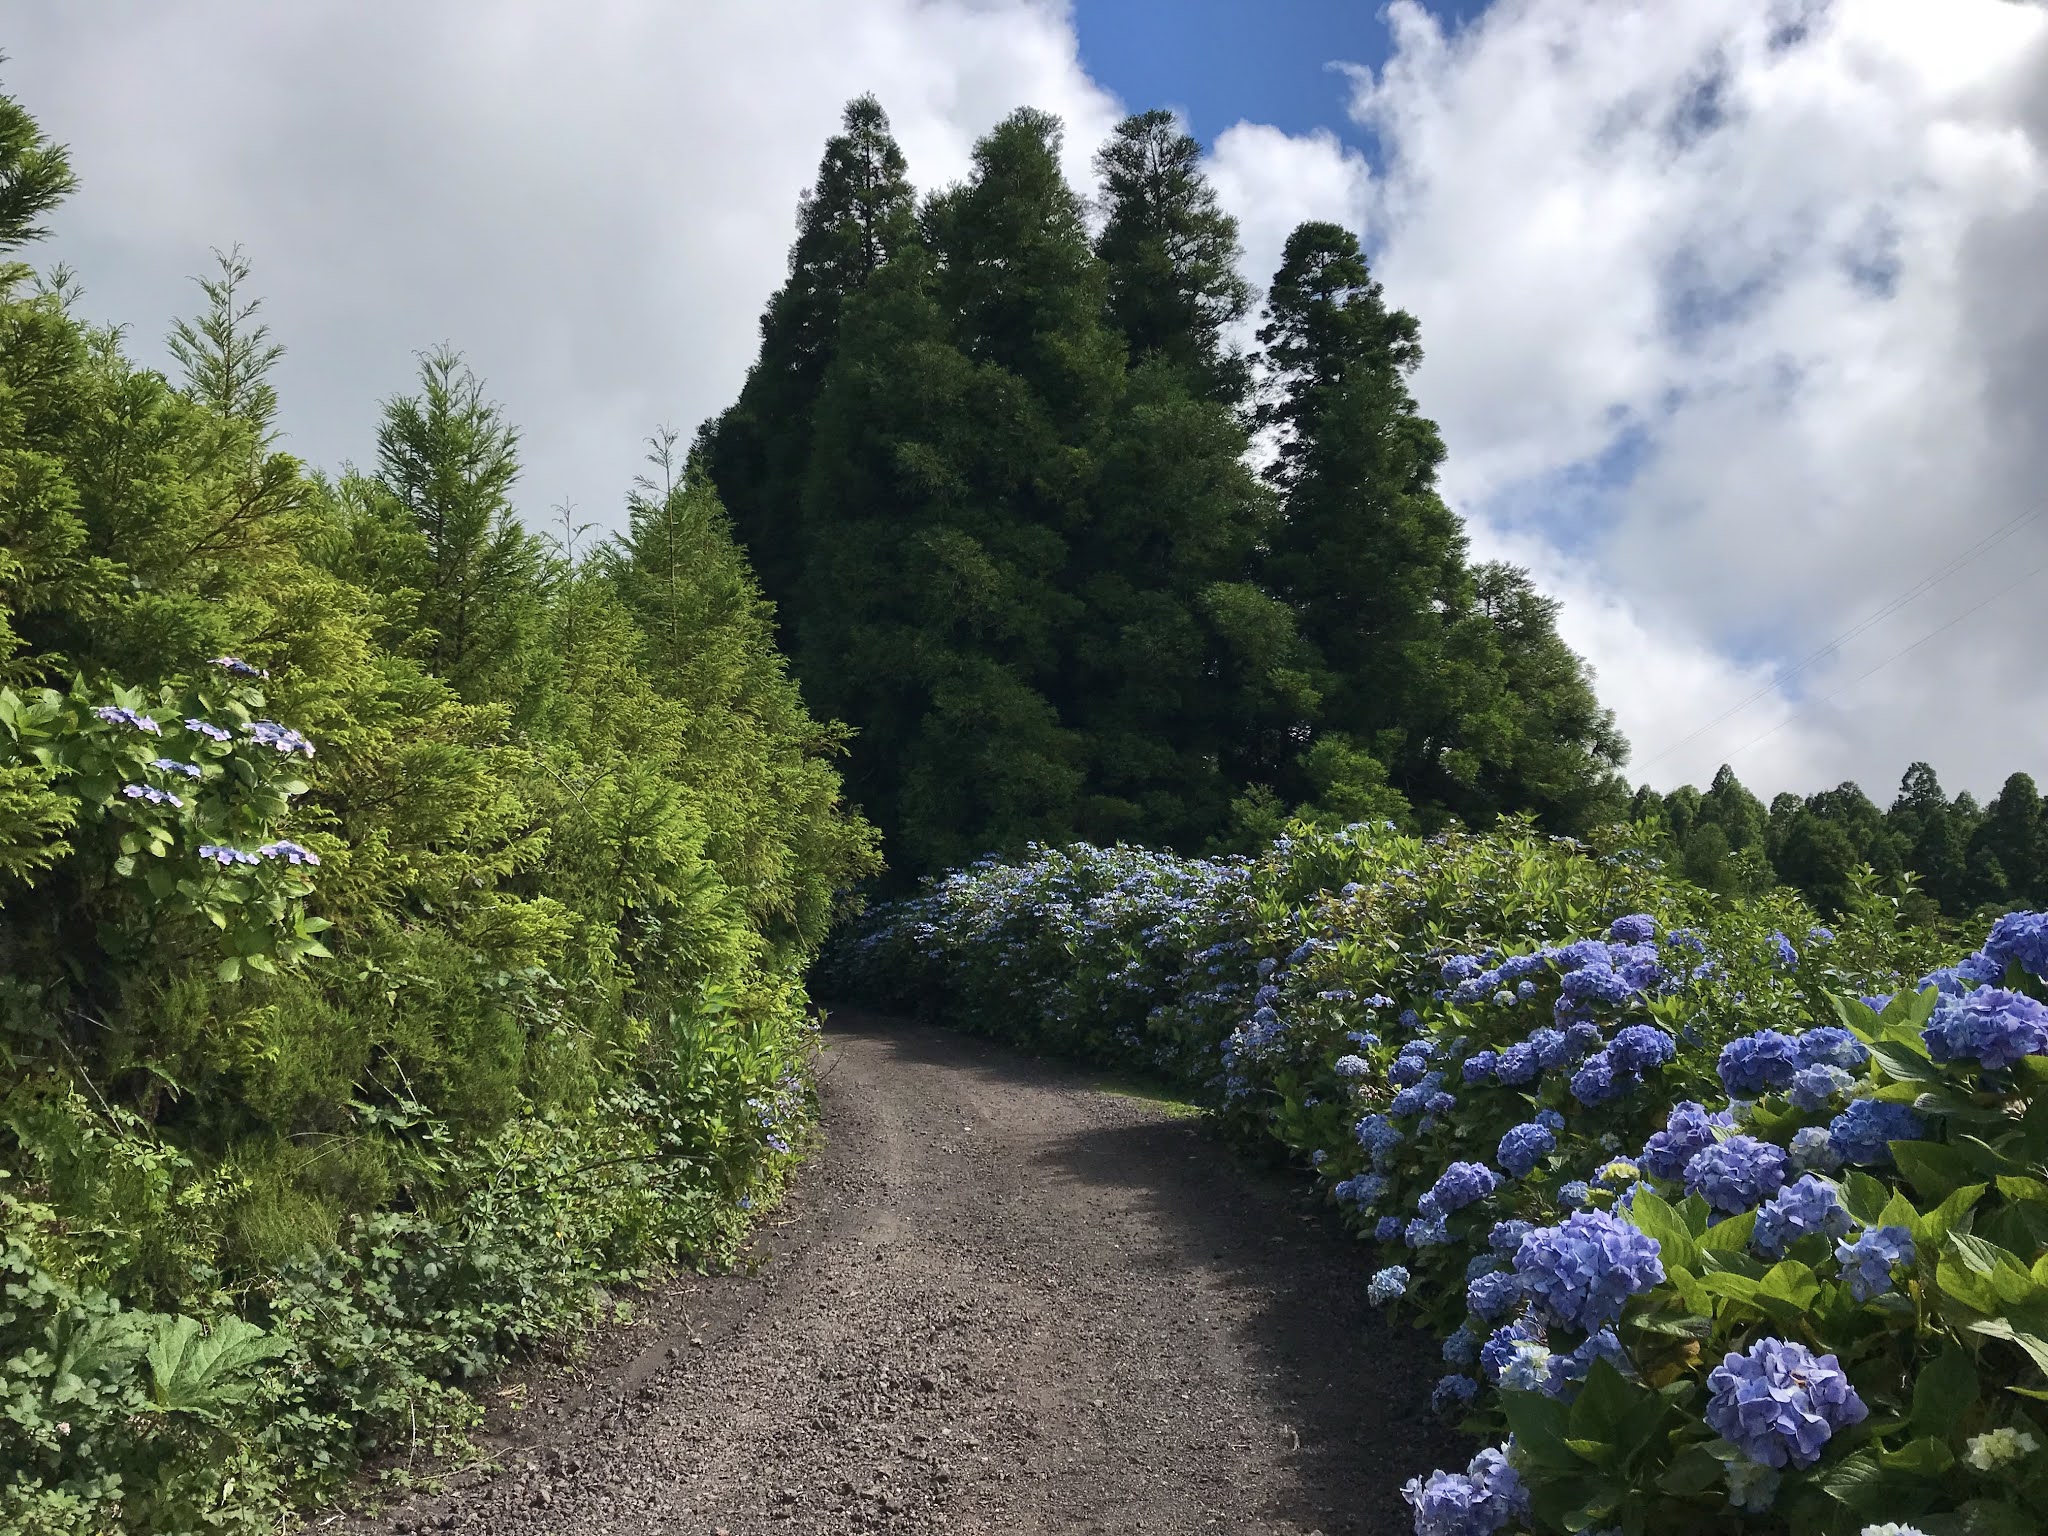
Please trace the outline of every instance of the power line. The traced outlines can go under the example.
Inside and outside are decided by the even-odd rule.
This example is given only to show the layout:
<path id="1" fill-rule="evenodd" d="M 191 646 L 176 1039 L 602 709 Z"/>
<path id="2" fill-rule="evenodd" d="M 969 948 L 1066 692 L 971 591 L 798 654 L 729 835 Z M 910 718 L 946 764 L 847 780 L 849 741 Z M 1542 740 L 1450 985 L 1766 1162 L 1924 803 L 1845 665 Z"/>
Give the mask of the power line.
<path id="1" fill-rule="evenodd" d="M 1775 725 L 1730 754 L 1731 759 L 1761 743 L 1803 713 L 1833 700 L 1876 673 L 2044 572 L 2048 572 L 2048 562 L 2045 562 L 1872 667 L 1827 695 L 1791 711 Z"/>
<path id="2" fill-rule="evenodd" d="M 2018 515 L 1912 587 L 1825 644 L 1786 671 L 1775 673 L 1762 687 L 1648 758 L 1637 760 L 1638 770 L 1667 757 L 1705 732 L 1742 711 L 1817 662 L 1837 651 L 1839 647 L 1897 612 L 1956 573 L 2029 522 L 2040 517 L 2048 508 L 2038 508 Z"/>

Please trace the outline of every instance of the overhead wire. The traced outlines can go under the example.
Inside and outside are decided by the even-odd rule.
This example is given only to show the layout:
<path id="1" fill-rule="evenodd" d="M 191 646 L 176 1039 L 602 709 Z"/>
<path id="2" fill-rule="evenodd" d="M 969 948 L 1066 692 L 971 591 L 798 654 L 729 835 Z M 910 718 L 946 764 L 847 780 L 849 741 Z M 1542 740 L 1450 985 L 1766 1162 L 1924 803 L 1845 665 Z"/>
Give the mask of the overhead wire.
<path id="1" fill-rule="evenodd" d="M 1935 571 L 1789 668 L 1775 673 L 1762 687 L 1653 754 L 1636 762 L 1638 768 L 1657 762 L 1763 698 L 1822 659 L 1836 652 L 1841 646 L 1896 613 L 1962 569 L 2030 522 L 2041 517 L 2048 507 L 2039 507 L 2019 514 Z"/>
<path id="2" fill-rule="evenodd" d="M 1731 759 L 1766 740 L 1803 713 L 1833 700 L 1892 663 L 1900 659 L 2048 570 L 2048 561 L 2043 563 L 1965 610 L 1820 699 L 1807 702 L 1792 710 L 1774 726 L 1729 754 Z"/>

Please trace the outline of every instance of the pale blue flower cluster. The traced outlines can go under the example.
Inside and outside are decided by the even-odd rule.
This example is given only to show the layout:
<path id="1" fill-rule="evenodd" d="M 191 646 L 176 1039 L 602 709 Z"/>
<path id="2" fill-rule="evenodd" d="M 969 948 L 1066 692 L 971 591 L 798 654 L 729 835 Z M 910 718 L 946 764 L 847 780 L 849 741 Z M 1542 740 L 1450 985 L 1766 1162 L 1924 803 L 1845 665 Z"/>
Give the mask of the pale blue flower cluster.
<path id="1" fill-rule="evenodd" d="M 1666 1277 L 1656 1241 L 1633 1226 L 1603 1211 L 1579 1211 L 1556 1226 L 1536 1229 L 1523 1239 L 1514 1257 L 1514 1272 L 1533 1309 L 1544 1319 L 1589 1333 L 1616 1319 L 1627 1299 L 1659 1283 Z"/>
<path id="2" fill-rule="evenodd" d="M 103 722 L 121 725 L 146 734 L 161 735 L 161 726 L 151 717 L 129 708 L 117 706 L 102 706 L 94 709 L 93 714 Z"/>
<path id="3" fill-rule="evenodd" d="M 1709 1427 L 1753 1461 L 1774 1468 L 1811 1466 L 1834 1433 L 1867 1417 L 1868 1410 L 1832 1354 L 1817 1356 L 1800 1343 L 1765 1337 L 1742 1353 L 1732 1352 L 1707 1377 L 1711 1397 L 1704 1412 Z"/>
<path id="4" fill-rule="evenodd" d="M 1463 1474 L 1435 1470 L 1427 1480 L 1412 1479 L 1402 1488 L 1403 1497 L 1413 1510 L 1415 1536 L 1491 1536 L 1526 1517 L 1530 1506 L 1530 1495 L 1502 1449 L 1485 1449 L 1474 1457 Z"/>
<path id="5" fill-rule="evenodd" d="M 1760 1206 L 1751 1241 L 1760 1255 L 1778 1259 L 1792 1242 L 1807 1235 L 1844 1236 L 1853 1222 L 1840 1201 L 1838 1187 L 1829 1181 L 1808 1173 Z"/>
<path id="6" fill-rule="evenodd" d="M 1852 1241 L 1838 1242 L 1836 1253 L 1845 1283 L 1859 1302 L 1892 1290 L 1892 1269 L 1900 1266 L 1911 1267 L 1915 1261 L 1915 1250 L 1911 1233 L 1903 1226 L 1889 1225 L 1864 1230 Z"/>
<path id="7" fill-rule="evenodd" d="M 1410 1280 L 1410 1273 L 1403 1265 L 1384 1266 L 1372 1276 L 1367 1286 L 1367 1298 L 1373 1305 L 1382 1305 L 1405 1294 Z"/>
<path id="8" fill-rule="evenodd" d="M 2026 1057 L 2048 1054 L 2048 1007 L 2024 994 L 1985 984 L 1957 997 L 1942 997 L 1923 1032 L 1930 1056 L 1937 1062 L 1971 1061 L 1988 1070 L 2010 1067 Z"/>
<path id="9" fill-rule="evenodd" d="M 1702 1195 L 1714 1209 L 1730 1215 L 1746 1211 L 1779 1190 L 1785 1181 L 1786 1160 L 1783 1148 L 1744 1134 L 1736 1134 L 1700 1150 L 1686 1165 L 1683 1178 L 1687 1192 Z"/>

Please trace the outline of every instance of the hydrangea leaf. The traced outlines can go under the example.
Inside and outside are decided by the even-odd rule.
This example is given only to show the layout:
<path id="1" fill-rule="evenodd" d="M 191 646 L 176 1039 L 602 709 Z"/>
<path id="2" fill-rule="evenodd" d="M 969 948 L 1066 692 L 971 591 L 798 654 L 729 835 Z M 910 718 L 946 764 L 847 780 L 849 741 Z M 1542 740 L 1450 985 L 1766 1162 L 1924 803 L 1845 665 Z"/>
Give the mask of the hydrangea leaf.
<path id="1" fill-rule="evenodd" d="M 1917 1514 L 1932 1502 L 1936 1491 L 1921 1479 L 1882 1464 L 1876 1451 L 1865 1447 L 1819 1475 L 1817 1482 L 1826 1493 L 1858 1514 L 1873 1517 Z"/>
<path id="2" fill-rule="evenodd" d="M 1879 1216 L 1891 1193 L 1883 1183 L 1866 1173 L 1857 1170 L 1849 1172 L 1842 1184 L 1844 1206 L 1860 1225 L 1877 1225 Z"/>
<path id="3" fill-rule="evenodd" d="M 1955 1457 L 1944 1440 L 1931 1435 L 1924 1435 L 1911 1440 L 1897 1449 L 1882 1452 L 1879 1459 L 1881 1466 L 1889 1470 L 1904 1472 L 1927 1479 L 1938 1478 L 1954 1465 Z"/>
<path id="4" fill-rule="evenodd" d="M 1912 1231 L 1916 1242 L 1923 1250 L 1931 1252 L 1939 1249 L 1958 1220 L 1980 1200 L 1987 1187 L 1982 1184 L 1970 1184 L 1954 1191 L 1933 1210 L 1904 1224 Z"/>
<path id="5" fill-rule="evenodd" d="M 1940 1083 L 1944 1078 L 1943 1069 L 1932 1061 L 1918 1044 L 1895 1040 L 1878 1040 L 1870 1044 L 1871 1053 L 1890 1077 L 1900 1081 L 1927 1084 Z"/>
<path id="6" fill-rule="evenodd" d="M 1756 1220 L 1755 1211 L 1747 1211 L 1729 1217 L 1705 1230 L 1697 1239 L 1700 1249 L 1723 1254 L 1740 1253 L 1750 1245 Z"/>
<path id="7" fill-rule="evenodd" d="M 1660 1257 L 1668 1270 L 1675 1265 L 1690 1269 L 1697 1267 L 1698 1261 L 1693 1237 L 1678 1213 L 1660 1196 L 1650 1189 L 1639 1189 L 1624 1216 L 1659 1245 Z"/>
<path id="8" fill-rule="evenodd" d="M 1892 1141 L 1889 1145 L 1895 1164 L 1922 1200 L 1940 1203 L 1969 1180 L 1970 1168 L 1965 1159 L 1953 1149 L 1938 1143 L 1922 1141 Z"/>
<path id="9" fill-rule="evenodd" d="M 1920 1371 L 1913 1385 L 1911 1423 L 1921 1435 L 1946 1436 L 1959 1424 L 1964 1414 L 1979 1399 L 1980 1387 L 1976 1369 L 1967 1352 L 1951 1343 Z"/>
<path id="10" fill-rule="evenodd" d="M 1519 1451 L 1540 1467 L 1561 1471 L 1583 1468 L 1584 1462 L 1566 1443 L 1567 1416 L 1564 1404 L 1541 1393 L 1521 1392 L 1503 1392 L 1502 1397 L 1504 1412 Z"/>

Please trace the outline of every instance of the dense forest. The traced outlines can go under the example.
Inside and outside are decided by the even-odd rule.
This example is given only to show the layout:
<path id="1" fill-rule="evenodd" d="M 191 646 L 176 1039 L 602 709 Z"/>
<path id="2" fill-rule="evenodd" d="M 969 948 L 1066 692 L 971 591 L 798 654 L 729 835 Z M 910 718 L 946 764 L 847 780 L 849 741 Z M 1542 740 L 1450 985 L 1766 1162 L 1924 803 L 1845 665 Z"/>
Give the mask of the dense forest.
<path id="1" fill-rule="evenodd" d="M 206 307 L 171 335 L 177 381 L 131 362 L 117 332 L 80 322 L 72 279 L 11 260 L 73 185 L 68 161 L 17 103 L 0 101 L 0 529 L 0 1410 L 0 1529 L 26 1533 L 275 1529 L 278 1501 L 323 1492 L 394 1437 L 432 1437 L 475 1416 L 457 1384 L 590 1313 L 600 1286 L 722 1253 L 800 1150 L 812 1036 L 802 975 L 844 889 L 876 866 L 873 829 L 842 806 L 833 758 L 843 733 L 807 714 L 773 644 L 773 622 L 702 474 L 659 438 L 619 536 L 578 552 L 548 545 L 515 515 L 519 438 L 459 357 L 437 350 L 384 406 L 371 467 L 329 478 L 278 450 L 272 343 L 239 254 L 205 282 Z"/>
<path id="2" fill-rule="evenodd" d="M 1034 839 L 1122 840 L 1184 850 L 1257 843 L 1292 813 L 1335 824 L 1370 818 L 1483 824 L 1505 809 L 1528 809 L 1555 831 L 1579 830 L 1623 811 L 1622 744 L 1583 664 L 1556 636 L 1554 607 L 1516 567 L 1470 562 L 1462 527 L 1435 490 L 1445 446 L 1406 388 L 1421 355 L 1415 318 L 1388 305 L 1350 231 L 1306 223 L 1291 235 L 1248 351 L 1238 345 L 1253 310 L 1234 225 L 1201 171 L 1199 146 L 1162 110 L 1127 118 L 1096 158 L 1104 189 L 1096 217 L 1060 173 L 1061 124 L 1041 111 L 1016 111 L 979 142 L 968 181 L 919 200 L 877 102 L 852 102 L 801 205 L 788 277 L 763 314 L 761 350 L 736 404 L 701 431 L 702 458 L 780 616 L 784 643 L 813 706 L 855 725 L 848 789 L 882 830 L 898 874 L 927 873 Z"/>
<path id="3" fill-rule="evenodd" d="M 2048 815 L 2033 779 L 2015 773 L 1990 805 L 1944 797 L 1931 767 L 1913 764 L 1888 812 L 1852 784 L 1763 806 L 1724 767 L 1707 790 L 1627 791 L 1619 772 L 1628 752 L 1583 663 L 1557 638 L 1555 605 L 1515 566 L 1469 561 L 1462 527 L 1434 489 L 1445 446 L 1405 387 L 1421 356 L 1418 320 L 1386 302 L 1352 233 L 1324 222 L 1295 229 L 1257 315 L 1233 223 L 1202 173 L 1199 146 L 1162 110 L 1128 117 L 1096 157 L 1102 192 L 1093 208 L 1060 177 L 1060 123 L 1040 112 L 1018 111 L 981 141 L 967 182 L 919 200 L 878 103 L 853 101 L 800 205 L 788 276 L 761 316 L 761 349 L 736 403 L 700 431 L 701 458 L 780 617 L 781 639 L 813 704 L 855 726 L 848 781 L 906 879 L 1037 840 L 1125 841 L 1182 852 L 1256 849 L 1294 815 L 1328 826 L 1381 818 L 1426 830 L 1521 811 L 1560 834 L 1631 819 L 1693 880 L 1726 896 L 1788 883 L 1828 912 L 1844 908 L 1857 866 L 1918 876 L 1913 912 L 1954 916 L 2048 897 Z"/>

